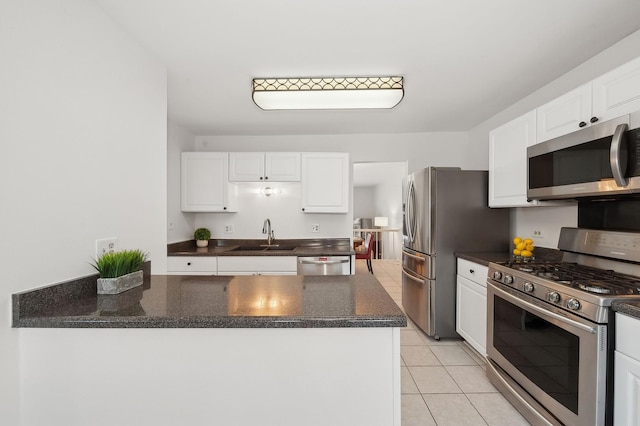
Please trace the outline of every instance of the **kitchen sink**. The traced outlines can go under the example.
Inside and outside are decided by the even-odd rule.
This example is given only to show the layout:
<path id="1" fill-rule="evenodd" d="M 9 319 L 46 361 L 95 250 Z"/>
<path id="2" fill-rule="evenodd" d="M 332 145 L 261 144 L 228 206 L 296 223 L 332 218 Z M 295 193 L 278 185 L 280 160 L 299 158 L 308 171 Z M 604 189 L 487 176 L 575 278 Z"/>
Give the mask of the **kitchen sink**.
<path id="1" fill-rule="evenodd" d="M 235 248 L 229 251 L 261 251 L 265 249 L 267 247 L 255 246 L 239 246 Z"/>
<path id="2" fill-rule="evenodd" d="M 265 245 L 258 246 L 239 246 L 229 251 L 264 251 L 269 250 L 274 251 L 272 250 L 283 251 L 293 251 L 296 247 L 273 245 L 269 246 Z"/>
<path id="3" fill-rule="evenodd" d="M 285 251 L 292 251 L 296 249 L 297 247 L 276 246 L 275 246 L 271 246 L 264 249 L 268 250 Z"/>

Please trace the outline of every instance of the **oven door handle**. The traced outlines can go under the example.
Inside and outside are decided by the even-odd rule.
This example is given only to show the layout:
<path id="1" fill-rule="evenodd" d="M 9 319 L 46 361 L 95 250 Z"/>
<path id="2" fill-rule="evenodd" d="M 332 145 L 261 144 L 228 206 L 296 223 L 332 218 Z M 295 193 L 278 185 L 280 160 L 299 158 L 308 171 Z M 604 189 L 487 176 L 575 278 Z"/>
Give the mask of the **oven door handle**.
<path id="1" fill-rule="evenodd" d="M 547 316 L 592 334 L 597 334 L 598 330 L 595 328 L 563 316 L 556 313 L 539 307 L 525 300 L 519 298 L 489 283 L 491 290 L 509 301 L 509 302 L 517 305 L 524 309 L 534 311 L 540 315 Z"/>

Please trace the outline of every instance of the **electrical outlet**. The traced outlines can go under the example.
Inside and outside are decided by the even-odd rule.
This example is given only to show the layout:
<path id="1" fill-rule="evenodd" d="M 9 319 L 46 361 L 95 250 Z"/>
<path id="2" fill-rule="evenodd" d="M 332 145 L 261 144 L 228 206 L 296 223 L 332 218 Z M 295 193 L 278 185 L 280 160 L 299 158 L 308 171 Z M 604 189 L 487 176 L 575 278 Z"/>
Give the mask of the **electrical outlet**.
<path id="1" fill-rule="evenodd" d="M 319 232 L 319 224 L 312 224 L 311 231 L 311 232 L 315 233 Z"/>
<path id="2" fill-rule="evenodd" d="M 534 239 L 539 238 L 543 238 L 542 231 L 538 230 L 534 230 L 533 233 L 533 237 Z"/>
<path id="3" fill-rule="evenodd" d="M 118 249 L 118 241 L 116 237 L 111 238 L 99 239 L 95 241 L 96 258 L 101 256 L 106 253 L 111 252 L 116 252 Z"/>
<path id="4" fill-rule="evenodd" d="M 168 230 L 172 230 L 174 229 L 174 225 L 173 221 L 169 221 L 168 224 Z"/>
<path id="5" fill-rule="evenodd" d="M 224 233 L 226 234 L 230 234 L 234 233 L 234 229 L 233 225 L 229 224 L 225 224 L 227 225 L 224 225 Z"/>

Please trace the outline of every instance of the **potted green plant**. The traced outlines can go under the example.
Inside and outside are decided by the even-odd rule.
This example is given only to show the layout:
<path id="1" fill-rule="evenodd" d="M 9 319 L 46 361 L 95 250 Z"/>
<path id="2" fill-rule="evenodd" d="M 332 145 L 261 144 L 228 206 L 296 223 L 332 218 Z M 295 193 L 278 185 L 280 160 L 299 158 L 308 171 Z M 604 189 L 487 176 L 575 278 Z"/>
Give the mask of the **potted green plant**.
<path id="1" fill-rule="evenodd" d="M 98 294 L 117 294 L 138 286 L 142 285 L 143 281 L 143 272 L 141 269 L 142 265 L 147 259 L 147 254 L 139 250 L 124 250 L 116 252 L 108 252 L 96 259 L 92 266 L 98 271 L 99 277 L 97 281 L 97 290 Z"/>
<path id="2" fill-rule="evenodd" d="M 199 228 L 195 230 L 194 234 L 194 238 L 196 242 L 197 247 L 207 247 L 210 239 L 211 237 L 211 233 L 209 229 L 205 228 Z"/>

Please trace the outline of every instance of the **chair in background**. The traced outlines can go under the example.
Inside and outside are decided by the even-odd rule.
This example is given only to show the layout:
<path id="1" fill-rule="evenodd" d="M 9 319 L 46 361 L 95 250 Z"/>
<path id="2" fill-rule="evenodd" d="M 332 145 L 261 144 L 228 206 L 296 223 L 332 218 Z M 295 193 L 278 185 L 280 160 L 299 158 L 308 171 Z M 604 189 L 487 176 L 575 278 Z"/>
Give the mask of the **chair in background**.
<path id="1" fill-rule="evenodd" d="M 372 239 L 373 233 L 367 233 L 365 238 L 364 245 L 364 250 L 356 252 L 356 259 L 365 259 L 366 261 L 367 267 L 370 273 L 373 274 L 372 261 L 371 262 L 372 252 Z"/>

